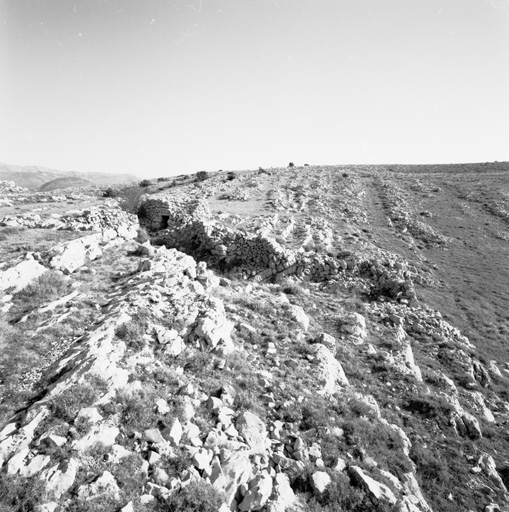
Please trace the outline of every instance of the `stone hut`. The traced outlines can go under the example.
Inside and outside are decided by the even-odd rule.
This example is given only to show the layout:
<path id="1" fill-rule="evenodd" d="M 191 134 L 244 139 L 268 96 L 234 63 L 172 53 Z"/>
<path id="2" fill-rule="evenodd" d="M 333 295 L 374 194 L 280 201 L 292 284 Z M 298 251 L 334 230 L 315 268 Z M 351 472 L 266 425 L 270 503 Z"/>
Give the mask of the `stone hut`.
<path id="1" fill-rule="evenodd" d="M 142 204 L 142 211 L 140 215 L 140 223 L 148 229 L 154 231 L 169 229 L 182 226 L 200 220 L 205 220 L 210 218 L 210 211 L 206 202 L 199 199 L 190 200 L 188 199 L 162 196 L 158 197 L 156 196 L 145 200 Z"/>

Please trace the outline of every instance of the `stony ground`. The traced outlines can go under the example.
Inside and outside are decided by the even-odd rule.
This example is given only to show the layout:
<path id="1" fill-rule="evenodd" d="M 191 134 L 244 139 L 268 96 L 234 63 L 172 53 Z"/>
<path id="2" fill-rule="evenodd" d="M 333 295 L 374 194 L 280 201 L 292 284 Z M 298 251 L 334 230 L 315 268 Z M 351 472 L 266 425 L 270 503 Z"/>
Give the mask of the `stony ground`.
<path id="1" fill-rule="evenodd" d="M 506 347 L 509 325 L 509 164 L 474 164 L 459 166 L 393 166 L 305 167 L 212 174 L 201 181 L 188 177 L 155 181 L 144 191 L 187 201 L 196 198 L 207 202 L 212 222 L 246 238 L 262 237 L 309 261 L 337 261 L 338 272 L 319 279 L 317 274 L 279 275 L 264 281 L 246 260 L 228 264 L 224 256 L 193 241 L 166 248 L 157 244 L 162 233 L 150 232 L 153 246 L 135 233 L 135 220 L 117 208 L 115 200 L 62 192 L 53 197 L 5 187 L 0 218 L 1 257 L 0 410 L 0 510 L 91 511 L 221 510 L 312 511 L 482 511 L 509 510 L 509 387 L 509 360 Z M 397 290 L 400 283 L 410 283 L 415 300 Z"/>

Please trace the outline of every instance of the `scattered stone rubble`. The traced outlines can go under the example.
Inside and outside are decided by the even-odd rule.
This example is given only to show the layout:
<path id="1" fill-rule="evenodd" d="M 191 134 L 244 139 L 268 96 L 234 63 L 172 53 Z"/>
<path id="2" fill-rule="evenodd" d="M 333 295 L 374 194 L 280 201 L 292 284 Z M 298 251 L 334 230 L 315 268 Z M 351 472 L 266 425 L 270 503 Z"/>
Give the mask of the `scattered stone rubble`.
<path id="1" fill-rule="evenodd" d="M 411 236 L 428 244 L 433 245 L 443 245 L 447 244 L 447 239 L 430 225 L 425 223 L 418 219 L 411 213 L 410 208 L 404 198 L 402 190 L 391 181 L 384 180 L 380 180 L 380 195 L 385 207 L 389 213 L 390 223 L 394 225 L 403 233 L 409 232 Z"/>

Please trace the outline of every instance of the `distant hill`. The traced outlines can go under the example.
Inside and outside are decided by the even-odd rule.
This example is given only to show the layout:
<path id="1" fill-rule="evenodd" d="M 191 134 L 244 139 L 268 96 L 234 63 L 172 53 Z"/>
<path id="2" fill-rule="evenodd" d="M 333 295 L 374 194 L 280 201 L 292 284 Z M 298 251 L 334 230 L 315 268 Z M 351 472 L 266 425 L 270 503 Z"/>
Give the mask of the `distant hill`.
<path id="1" fill-rule="evenodd" d="M 86 173 L 76 172 L 66 172 L 39 166 L 22 166 L 0 163 L 0 180 L 9 181 L 14 181 L 16 185 L 28 188 L 33 190 L 37 190 L 47 183 L 60 178 L 71 178 L 87 180 L 93 184 L 106 186 L 126 183 L 139 180 L 136 176 L 128 174 L 99 173 L 95 172 Z"/>
<path id="2" fill-rule="evenodd" d="M 80 178 L 70 177 L 63 177 L 61 178 L 57 178 L 46 183 L 42 185 L 39 189 L 41 191 L 50 191 L 59 189 L 72 188 L 81 188 L 88 187 L 96 185 L 88 180 Z"/>

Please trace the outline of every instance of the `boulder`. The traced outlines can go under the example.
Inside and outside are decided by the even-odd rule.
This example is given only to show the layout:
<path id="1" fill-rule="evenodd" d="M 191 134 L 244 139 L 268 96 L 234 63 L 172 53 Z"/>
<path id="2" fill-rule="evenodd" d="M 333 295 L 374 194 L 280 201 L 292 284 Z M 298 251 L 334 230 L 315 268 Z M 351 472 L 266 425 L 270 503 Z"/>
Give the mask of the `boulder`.
<path id="1" fill-rule="evenodd" d="M 378 482 L 368 475 L 358 466 L 351 466 L 349 471 L 351 479 L 360 487 L 364 490 L 373 503 L 377 504 L 381 502 L 394 506 L 397 500 L 391 489 L 383 483 Z"/>
<path id="2" fill-rule="evenodd" d="M 506 493 L 507 493 L 506 487 L 500 475 L 497 471 L 495 462 L 492 456 L 484 452 L 480 457 L 478 461 L 479 466 L 481 467 L 483 471 L 494 484 L 501 490 Z"/>
<path id="3" fill-rule="evenodd" d="M 179 444 L 183 434 L 182 426 L 178 418 L 173 418 L 170 422 L 169 426 L 162 430 L 162 436 L 168 441 L 174 445 L 178 445 Z"/>
<path id="4" fill-rule="evenodd" d="M 331 478 L 326 472 L 322 471 L 316 471 L 311 475 L 310 479 L 310 483 L 314 494 L 318 499 L 322 499 L 327 494 L 327 489 L 331 482 Z"/>
<path id="5" fill-rule="evenodd" d="M 367 336 L 366 323 L 364 316 L 356 312 L 352 312 L 348 314 L 346 319 L 344 320 L 343 327 L 344 332 L 348 334 L 351 338 L 354 344 L 362 344 Z"/>
<path id="6" fill-rule="evenodd" d="M 417 481 L 413 473 L 404 473 L 401 479 L 401 482 L 403 486 L 404 492 L 402 499 L 403 503 L 405 503 L 408 511 L 411 512 L 432 512 L 431 508 L 424 497 Z"/>
<path id="7" fill-rule="evenodd" d="M 49 253 L 56 253 L 51 258 L 49 262 L 50 267 L 61 271 L 67 274 L 72 273 L 82 266 L 87 262 L 87 248 L 81 239 L 77 239 L 55 247 Z"/>
<path id="8" fill-rule="evenodd" d="M 77 471 L 79 466 L 77 460 L 72 457 L 66 464 L 57 464 L 46 470 L 39 477 L 46 482 L 46 489 L 53 493 L 54 497 L 58 499 L 71 488 L 74 483 Z"/>
<path id="9" fill-rule="evenodd" d="M 29 258 L 0 273 L 0 292 L 8 290 L 13 292 L 17 292 L 23 289 L 47 271 L 48 269 L 32 258 Z"/>
<path id="10" fill-rule="evenodd" d="M 240 485 L 245 484 L 249 479 L 251 472 L 251 464 L 249 458 L 249 452 L 245 451 L 233 452 L 220 463 L 216 458 L 212 463 L 210 480 L 212 485 L 218 490 L 224 494 L 225 502 L 230 506 L 234 499 Z"/>
<path id="11" fill-rule="evenodd" d="M 478 420 L 471 414 L 465 411 L 464 410 L 461 416 L 461 419 L 465 425 L 468 436 L 472 439 L 477 439 L 482 438 L 482 434 Z"/>
<path id="12" fill-rule="evenodd" d="M 267 509 L 267 512 L 285 512 L 291 508 L 296 502 L 296 497 L 293 490 L 290 485 L 290 481 L 288 475 L 281 473 L 277 473 L 274 479 L 272 496 L 266 505 Z"/>
<path id="13" fill-rule="evenodd" d="M 248 411 L 246 411 L 239 416 L 236 421 L 236 428 L 249 446 L 252 454 L 261 454 L 265 453 L 268 441 L 266 426 L 260 418 L 254 414 Z"/>
<path id="14" fill-rule="evenodd" d="M 297 305 L 291 305 L 289 309 L 289 313 L 292 319 L 296 321 L 306 333 L 310 324 L 310 320 L 308 316 L 304 311 L 302 307 Z"/>
<path id="15" fill-rule="evenodd" d="M 224 307 L 221 301 L 217 298 L 211 297 L 209 300 L 210 308 L 204 314 L 199 317 L 194 331 L 196 335 L 204 339 L 211 349 L 219 349 L 221 353 L 225 355 L 231 353 L 234 349 L 233 343 L 231 339 L 231 334 L 234 324 L 226 319 Z"/>
<path id="16" fill-rule="evenodd" d="M 80 486 L 78 490 L 78 497 L 83 500 L 93 498 L 99 496 L 109 495 L 116 500 L 120 500 L 120 490 L 113 475 L 109 471 L 104 471 L 101 476 L 100 476 L 91 483 L 87 485 Z"/>
<path id="17" fill-rule="evenodd" d="M 335 357 L 336 353 L 336 339 L 332 336 L 326 333 L 322 333 L 316 338 L 315 338 L 314 342 L 317 343 L 324 345 Z"/>
<path id="18" fill-rule="evenodd" d="M 249 490 L 244 497 L 238 508 L 239 511 L 243 512 L 262 509 L 265 504 L 268 500 L 272 493 L 272 477 L 265 471 L 264 471 L 249 483 Z"/>
<path id="19" fill-rule="evenodd" d="M 315 357 L 316 361 L 311 371 L 319 388 L 318 393 L 326 395 L 334 394 L 338 390 L 340 385 L 344 387 L 349 385 L 348 380 L 340 363 L 327 348 L 327 346 L 318 343 L 310 346 L 310 351 Z"/>

